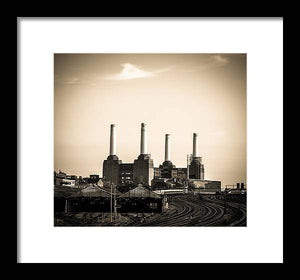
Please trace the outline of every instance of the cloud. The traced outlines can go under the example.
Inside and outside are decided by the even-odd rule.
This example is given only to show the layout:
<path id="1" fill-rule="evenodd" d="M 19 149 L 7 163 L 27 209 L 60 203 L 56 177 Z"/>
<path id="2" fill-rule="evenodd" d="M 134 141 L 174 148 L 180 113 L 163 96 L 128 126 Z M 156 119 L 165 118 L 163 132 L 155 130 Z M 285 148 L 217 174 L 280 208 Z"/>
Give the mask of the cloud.
<path id="1" fill-rule="evenodd" d="M 121 65 L 123 68 L 120 73 L 119 73 L 109 76 L 104 77 L 105 79 L 112 80 L 125 80 L 141 78 L 145 78 L 152 77 L 156 76 L 157 73 L 160 73 L 168 71 L 172 68 L 167 68 L 161 69 L 154 71 L 151 72 L 143 70 L 142 68 L 136 65 L 134 65 L 130 63 L 125 63 Z"/>
<path id="2" fill-rule="evenodd" d="M 54 80 L 55 84 L 60 85 L 86 85 L 95 86 L 96 84 L 96 79 L 93 77 L 88 77 L 90 78 L 81 75 L 80 77 L 65 76 L 64 75 L 62 76 L 56 75 Z"/>
<path id="3" fill-rule="evenodd" d="M 210 56 L 210 57 L 214 65 L 212 65 L 216 67 L 220 66 L 223 66 L 228 63 L 229 63 L 229 59 L 221 55 L 214 55 Z"/>
<path id="4" fill-rule="evenodd" d="M 213 54 L 215 55 L 211 55 L 207 56 L 200 61 L 199 61 L 197 66 L 195 63 L 186 64 L 182 64 L 181 66 L 176 67 L 178 71 L 185 72 L 191 72 L 208 71 L 217 68 L 222 67 L 226 65 L 230 62 L 229 58 L 224 56 L 225 55 L 217 54 Z"/>
<path id="5" fill-rule="evenodd" d="M 107 75 L 100 75 L 96 73 L 80 72 L 73 73 L 71 72 L 82 70 L 76 66 L 70 69 L 70 74 L 66 76 L 56 75 L 55 80 L 55 84 L 70 85 L 79 85 L 96 86 L 99 81 L 104 80 L 112 80 L 116 81 L 129 80 L 141 78 L 149 78 L 158 76 L 158 74 L 166 72 L 173 70 L 176 72 L 189 72 L 206 71 L 215 68 L 222 67 L 230 62 L 229 58 L 221 54 L 211 54 L 213 55 L 208 55 L 201 61 L 199 61 L 199 65 L 195 65 L 195 63 L 189 64 L 179 64 L 159 69 L 148 71 L 145 70 L 140 66 L 129 63 L 125 63 L 121 64 L 122 70 L 118 73 Z"/>
<path id="6" fill-rule="evenodd" d="M 71 78 L 66 81 L 66 84 L 80 84 L 80 82 L 79 78 L 75 77 L 73 78 Z"/>

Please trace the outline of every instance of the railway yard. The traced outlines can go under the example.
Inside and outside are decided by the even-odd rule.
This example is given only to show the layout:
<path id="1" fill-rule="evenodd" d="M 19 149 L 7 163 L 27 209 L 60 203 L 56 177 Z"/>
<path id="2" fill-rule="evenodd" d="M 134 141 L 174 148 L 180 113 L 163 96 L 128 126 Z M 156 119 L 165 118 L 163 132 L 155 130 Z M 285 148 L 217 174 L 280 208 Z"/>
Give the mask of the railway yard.
<path id="1" fill-rule="evenodd" d="M 170 156 L 170 134 L 165 134 L 165 161 L 155 168 L 151 154 L 147 153 L 147 127 L 146 123 L 141 123 L 141 136 L 140 155 L 131 163 L 122 163 L 116 153 L 116 124 L 110 124 L 110 154 L 103 162 L 102 178 L 97 175 L 92 175 L 86 180 L 77 180 L 75 175 L 68 175 L 64 172 L 54 173 L 54 226 L 108 226 L 149 227 L 214 226 L 246 226 L 246 196 L 247 192 L 244 182 L 223 186 L 223 192 L 221 181 L 204 179 L 204 165 L 198 151 L 198 134 L 193 132 L 193 153 L 187 155 L 187 165 L 183 168 L 177 168 L 172 162 Z"/>
<path id="2" fill-rule="evenodd" d="M 230 195 L 225 200 L 223 195 L 200 195 L 189 193 L 187 194 L 177 194 L 168 196 L 168 207 L 160 213 L 119 213 L 99 212 L 55 212 L 54 217 L 54 225 L 57 226 L 140 226 L 161 227 L 166 226 L 170 227 L 175 226 L 179 227 L 184 226 L 247 226 L 246 203 L 246 194 Z"/>

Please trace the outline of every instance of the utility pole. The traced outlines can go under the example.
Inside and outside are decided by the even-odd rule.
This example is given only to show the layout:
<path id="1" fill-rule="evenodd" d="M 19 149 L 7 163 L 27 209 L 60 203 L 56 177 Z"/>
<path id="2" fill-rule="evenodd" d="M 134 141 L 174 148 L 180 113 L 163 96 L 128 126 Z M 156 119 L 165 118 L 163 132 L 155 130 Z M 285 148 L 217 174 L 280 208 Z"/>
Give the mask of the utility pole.
<path id="1" fill-rule="evenodd" d="M 68 213 L 68 200 L 66 197 L 65 202 L 65 213 Z"/>
<path id="2" fill-rule="evenodd" d="M 189 176 L 189 166 L 191 162 L 191 157 L 192 155 L 191 154 L 187 154 L 187 188 L 188 190 Z"/>
<path id="3" fill-rule="evenodd" d="M 227 187 L 224 192 L 225 204 L 225 214 L 227 214 Z"/>
<path id="4" fill-rule="evenodd" d="M 189 153 L 187 156 L 187 183 L 189 179 L 189 161 L 190 163 Z"/>
<path id="5" fill-rule="evenodd" d="M 112 183 L 110 183 L 111 190 L 110 201 L 110 210 L 111 214 L 110 212 L 110 219 L 111 217 L 110 221 L 112 222 Z"/>
<path id="6" fill-rule="evenodd" d="M 117 207 L 116 202 L 116 186 L 114 183 L 114 213 L 115 219 L 116 221 L 117 213 L 117 208 L 116 205 Z"/>

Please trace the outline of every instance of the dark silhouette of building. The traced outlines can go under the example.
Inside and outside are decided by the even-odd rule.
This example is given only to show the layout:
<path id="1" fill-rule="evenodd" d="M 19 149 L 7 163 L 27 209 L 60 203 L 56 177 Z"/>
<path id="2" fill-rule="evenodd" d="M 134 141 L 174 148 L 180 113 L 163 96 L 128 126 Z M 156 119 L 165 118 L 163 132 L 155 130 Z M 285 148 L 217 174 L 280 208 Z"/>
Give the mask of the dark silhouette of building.
<path id="1" fill-rule="evenodd" d="M 111 125 L 110 138 L 110 154 L 107 159 L 103 163 L 103 179 L 117 185 L 129 184 L 133 182 L 136 185 L 140 183 L 147 185 L 151 185 L 151 181 L 154 176 L 154 170 L 153 161 L 150 154 L 147 154 L 147 145 L 146 124 L 142 123 L 141 128 L 141 149 L 139 157 L 135 160 L 133 164 L 127 163 L 122 164 L 122 162 L 116 154 L 116 133 L 114 124 Z"/>
<path id="2" fill-rule="evenodd" d="M 158 167 L 160 168 L 155 168 L 154 173 L 154 179 L 163 178 L 168 179 L 172 178 L 176 178 L 180 180 L 188 179 L 197 179 L 204 180 L 204 166 L 202 163 L 202 158 L 198 156 L 198 136 L 195 132 L 193 135 L 193 152 L 192 159 L 190 163 L 188 163 L 189 167 L 189 176 L 187 176 L 187 168 L 178 168 L 171 162 L 170 151 L 170 134 L 165 134 L 165 161 Z"/>

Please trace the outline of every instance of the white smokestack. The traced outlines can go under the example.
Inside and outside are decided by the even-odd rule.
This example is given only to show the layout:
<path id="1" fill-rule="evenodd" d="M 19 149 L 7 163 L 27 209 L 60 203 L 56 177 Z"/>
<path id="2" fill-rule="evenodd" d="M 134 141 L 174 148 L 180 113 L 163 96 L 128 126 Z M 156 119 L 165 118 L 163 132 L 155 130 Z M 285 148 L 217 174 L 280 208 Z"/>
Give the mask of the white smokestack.
<path id="1" fill-rule="evenodd" d="M 193 133 L 193 157 L 198 157 L 198 135 L 195 133 Z"/>
<path id="2" fill-rule="evenodd" d="M 116 133 L 115 124 L 111 124 L 110 133 L 110 155 L 116 155 Z"/>
<path id="3" fill-rule="evenodd" d="M 143 123 L 141 125 L 141 140 L 140 153 L 143 154 L 147 154 L 147 140 L 146 129 L 146 125 L 147 124 Z"/>
<path id="4" fill-rule="evenodd" d="M 166 134 L 165 137 L 165 161 L 170 161 L 170 134 Z"/>

